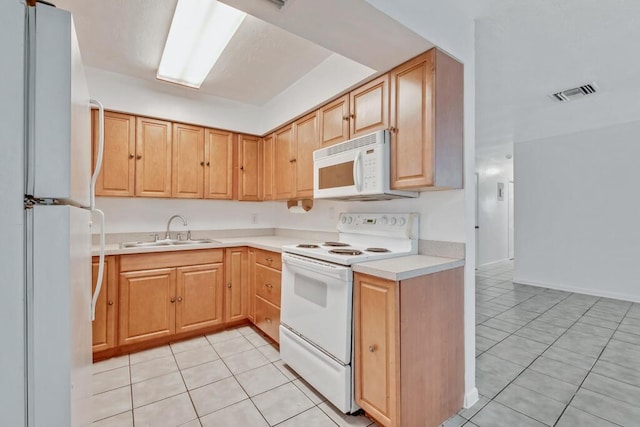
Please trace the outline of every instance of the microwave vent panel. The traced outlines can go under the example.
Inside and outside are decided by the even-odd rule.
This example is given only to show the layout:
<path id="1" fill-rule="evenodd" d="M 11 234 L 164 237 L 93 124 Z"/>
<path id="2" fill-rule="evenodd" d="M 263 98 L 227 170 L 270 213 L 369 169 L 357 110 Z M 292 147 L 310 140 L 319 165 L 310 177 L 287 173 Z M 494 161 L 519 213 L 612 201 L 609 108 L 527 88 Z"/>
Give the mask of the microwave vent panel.
<path id="1" fill-rule="evenodd" d="M 347 142 L 330 147 L 326 150 L 328 155 L 333 155 L 342 152 L 347 151 L 361 147 L 374 144 L 376 143 L 376 134 L 372 133 L 358 138 L 355 138 Z"/>

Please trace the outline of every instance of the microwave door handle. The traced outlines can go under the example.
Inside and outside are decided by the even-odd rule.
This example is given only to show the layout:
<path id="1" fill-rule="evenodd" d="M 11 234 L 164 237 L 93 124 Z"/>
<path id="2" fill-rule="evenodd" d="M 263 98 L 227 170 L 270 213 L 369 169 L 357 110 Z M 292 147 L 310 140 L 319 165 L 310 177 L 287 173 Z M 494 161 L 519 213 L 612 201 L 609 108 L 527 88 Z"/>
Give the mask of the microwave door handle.
<path id="1" fill-rule="evenodd" d="M 362 172 L 361 161 L 362 155 L 362 151 L 358 151 L 358 152 L 354 161 L 353 172 L 353 177 L 357 193 L 361 192 L 362 183 L 361 176 Z"/>

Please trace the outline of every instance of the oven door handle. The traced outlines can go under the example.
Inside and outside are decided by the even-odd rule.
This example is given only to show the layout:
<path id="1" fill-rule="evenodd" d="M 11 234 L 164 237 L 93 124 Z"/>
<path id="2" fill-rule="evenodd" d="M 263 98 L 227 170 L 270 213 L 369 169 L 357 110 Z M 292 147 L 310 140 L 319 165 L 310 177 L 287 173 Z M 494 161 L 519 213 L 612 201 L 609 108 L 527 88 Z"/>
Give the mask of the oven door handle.
<path id="1" fill-rule="evenodd" d="M 282 257 L 283 264 L 287 264 L 290 269 L 299 273 L 303 273 L 310 271 L 331 277 L 334 277 L 344 281 L 350 280 L 350 275 L 348 274 L 350 270 L 348 267 L 338 266 L 320 261 L 312 260 L 307 261 L 285 254 Z"/>
<path id="2" fill-rule="evenodd" d="M 362 157 L 362 151 L 358 151 L 354 161 L 353 172 L 353 177 L 356 189 L 358 193 L 362 191 L 362 167 L 361 163 Z"/>

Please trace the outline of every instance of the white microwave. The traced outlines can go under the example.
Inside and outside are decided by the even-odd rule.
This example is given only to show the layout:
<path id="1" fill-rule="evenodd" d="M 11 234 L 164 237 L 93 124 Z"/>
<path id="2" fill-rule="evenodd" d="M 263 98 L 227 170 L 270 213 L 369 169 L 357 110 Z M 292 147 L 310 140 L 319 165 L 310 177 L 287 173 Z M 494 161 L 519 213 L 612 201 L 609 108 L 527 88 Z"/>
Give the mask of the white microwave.
<path id="1" fill-rule="evenodd" d="M 313 155 L 314 175 L 314 199 L 358 200 L 362 201 L 377 200 L 386 200 L 399 198 L 418 197 L 419 192 L 390 190 L 390 139 L 388 130 L 381 130 L 345 142 L 314 151 Z"/>

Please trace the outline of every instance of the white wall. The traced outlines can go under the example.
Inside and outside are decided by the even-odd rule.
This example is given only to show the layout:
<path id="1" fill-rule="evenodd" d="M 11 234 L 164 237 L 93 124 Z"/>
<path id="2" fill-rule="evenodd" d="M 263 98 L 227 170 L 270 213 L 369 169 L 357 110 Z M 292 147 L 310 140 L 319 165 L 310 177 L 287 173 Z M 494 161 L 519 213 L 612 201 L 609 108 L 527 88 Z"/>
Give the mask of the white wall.
<path id="1" fill-rule="evenodd" d="M 615 298 L 640 301 L 640 264 L 637 259 L 640 252 L 640 199 L 638 187 L 638 160 L 640 156 L 640 121 L 515 144 L 515 148 L 516 222 L 516 253 L 514 281 Z"/>
<path id="2" fill-rule="evenodd" d="M 455 192 L 445 192 L 436 196 L 440 206 L 431 208 L 438 212 L 433 222 L 427 221 L 427 239 L 456 240 L 462 236 L 466 244 L 465 285 L 465 406 L 471 406 L 478 398 L 475 382 L 475 233 L 474 225 L 475 209 L 474 172 L 475 152 L 475 48 L 474 19 L 463 9 L 457 9 L 454 3 L 437 0 L 366 0 L 371 4 L 458 59 L 464 64 L 464 127 L 465 143 L 464 147 L 465 167 L 464 191 L 459 194 Z M 426 203 L 425 212 L 430 212 L 429 203 Z M 458 221 L 462 214 L 465 220 Z"/>
<path id="3" fill-rule="evenodd" d="M 153 232 L 164 230 L 168 219 L 175 214 L 182 215 L 188 222 L 188 227 L 184 227 L 180 221 L 176 220 L 172 226 L 172 230 L 180 231 L 188 230 L 272 228 L 274 223 L 274 202 L 242 202 L 234 201 L 174 199 L 97 197 L 96 202 L 97 207 L 105 212 L 105 229 L 106 233 Z M 256 223 L 251 222 L 253 213 L 258 214 L 258 219 Z"/>
<path id="4" fill-rule="evenodd" d="M 477 159 L 476 170 L 479 175 L 478 208 L 478 245 L 477 261 L 479 266 L 507 259 L 509 255 L 508 243 L 509 239 L 508 229 L 509 225 L 508 204 L 509 203 L 508 186 L 509 181 L 513 181 L 513 160 L 508 161 L 504 158 L 499 160 L 495 159 Z M 499 182 L 504 184 L 504 197 L 502 201 L 498 200 L 497 193 L 497 187 Z"/>
<path id="5" fill-rule="evenodd" d="M 2 151 L 0 158 L 0 234 L 2 238 L 0 245 L 0 287 L 3 293 L 0 301 L 0 341 L 2 348 L 0 352 L 0 426 L 25 426 L 25 327 L 24 320 L 25 316 L 24 249 L 24 210 L 23 206 L 24 190 L 22 165 L 23 161 L 23 102 L 24 98 L 23 89 L 24 15 L 26 7 L 18 0 L 0 2 L 0 52 L 2 59 L 0 66 L 0 144 Z"/>

